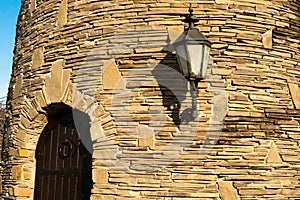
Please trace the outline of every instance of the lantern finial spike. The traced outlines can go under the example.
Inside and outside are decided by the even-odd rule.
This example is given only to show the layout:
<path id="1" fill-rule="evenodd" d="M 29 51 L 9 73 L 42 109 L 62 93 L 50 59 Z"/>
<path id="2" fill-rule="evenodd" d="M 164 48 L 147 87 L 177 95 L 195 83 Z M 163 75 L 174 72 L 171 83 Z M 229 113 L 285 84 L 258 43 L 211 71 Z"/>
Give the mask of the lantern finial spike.
<path id="1" fill-rule="evenodd" d="M 194 27 L 194 23 L 198 22 L 200 20 L 198 19 L 193 15 L 193 10 L 194 12 L 192 5 L 192 3 L 190 3 L 190 6 L 188 12 L 189 10 L 189 14 L 187 15 L 186 16 L 184 20 L 183 21 L 189 24 L 189 27 L 187 28 L 192 28 Z"/>

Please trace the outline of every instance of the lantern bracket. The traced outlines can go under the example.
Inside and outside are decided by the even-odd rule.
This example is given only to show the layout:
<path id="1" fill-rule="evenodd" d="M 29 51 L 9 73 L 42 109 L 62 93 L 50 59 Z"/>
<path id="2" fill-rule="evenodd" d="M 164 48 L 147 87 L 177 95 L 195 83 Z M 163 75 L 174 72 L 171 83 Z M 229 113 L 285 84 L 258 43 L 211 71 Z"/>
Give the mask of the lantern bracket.
<path id="1" fill-rule="evenodd" d="M 182 21 L 189 24 L 185 28 L 184 32 L 181 34 L 173 44 L 173 46 L 175 49 L 179 66 L 180 73 L 189 80 L 190 84 L 190 92 L 192 99 L 192 108 L 187 109 L 182 113 L 182 117 L 184 116 L 183 114 L 188 114 L 185 116 L 188 116 L 186 121 L 195 121 L 198 115 L 197 107 L 198 85 L 199 81 L 204 79 L 207 71 L 209 55 L 209 51 L 212 43 L 195 27 L 195 23 L 199 22 L 199 19 L 193 15 L 193 10 L 192 5 L 190 2 L 189 14 L 181 15 L 186 17 Z"/>

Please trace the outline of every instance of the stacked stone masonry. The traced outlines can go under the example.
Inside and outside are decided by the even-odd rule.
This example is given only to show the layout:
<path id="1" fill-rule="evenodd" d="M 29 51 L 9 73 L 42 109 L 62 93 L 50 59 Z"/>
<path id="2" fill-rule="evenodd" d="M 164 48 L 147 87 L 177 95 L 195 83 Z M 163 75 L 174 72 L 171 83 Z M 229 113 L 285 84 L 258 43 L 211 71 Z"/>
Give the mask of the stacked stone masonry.
<path id="1" fill-rule="evenodd" d="M 4 199 L 33 199 L 35 172 L 35 149 L 40 135 L 47 122 L 47 107 L 54 103 L 62 103 L 88 114 L 91 119 L 91 135 L 93 142 L 93 186 L 91 199 L 119 200 L 126 199 L 162 199 L 166 200 L 193 199 L 220 199 L 224 200 L 245 199 L 300 199 L 300 124 L 300 2 L 295 0 L 212 0 L 198 1 L 164 0 L 23 0 L 18 21 L 14 60 L 7 105 L 8 115 L 2 153 L 3 160 L 2 195 Z M 194 13 L 200 20 L 196 27 L 213 43 L 210 53 L 211 58 L 206 79 L 199 83 L 198 100 L 199 116 L 195 122 L 181 123 L 181 113 L 192 104 L 187 83 L 175 70 L 178 66 L 172 44 L 183 30 L 182 14 L 187 14 L 190 1 L 194 8 Z"/>

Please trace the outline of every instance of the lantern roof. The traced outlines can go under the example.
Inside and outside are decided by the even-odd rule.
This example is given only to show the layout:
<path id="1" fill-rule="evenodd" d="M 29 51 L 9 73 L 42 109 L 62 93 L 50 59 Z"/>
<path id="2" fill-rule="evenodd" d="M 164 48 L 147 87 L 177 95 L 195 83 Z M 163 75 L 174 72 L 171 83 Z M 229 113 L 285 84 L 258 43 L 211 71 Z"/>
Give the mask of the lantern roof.
<path id="1" fill-rule="evenodd" d="M 189 24 L 189 26 L 185 28 L 184 32 L 180 35 L 180 36 L 175 42 L 175 43 L 180 42 L 184 42 L 191 44 L 196 43 L 202 45 L 200 44 L 204 44 L 210 47 L 212 43 L 196 28 L 195 27 L 194 23 L 199 22 L 199 19 L 195 16 L 193 15 L 193 11 L 192 4 L 190 4 L 189 10 L 189 14 L 185 15 L 185 19 L 182 21 Z"/>
<path id="2" fill-rule="evenodd" d="M 199 45 L 204 44 L 210 47 L 211 47 L 212 43 L 196 28 L 188 28 L 190 29 L 186 29 L 175 42 L 185 41 L 187 43 L 194 44 L 192 43 L 197 43 Z"/>

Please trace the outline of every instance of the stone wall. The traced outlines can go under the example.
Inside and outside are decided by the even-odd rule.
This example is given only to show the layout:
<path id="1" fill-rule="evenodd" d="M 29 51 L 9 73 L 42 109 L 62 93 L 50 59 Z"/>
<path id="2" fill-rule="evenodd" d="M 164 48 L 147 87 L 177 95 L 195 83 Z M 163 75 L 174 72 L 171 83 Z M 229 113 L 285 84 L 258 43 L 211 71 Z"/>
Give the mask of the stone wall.
<path id="1" fill-rule="evenodd" d="M 0 131 L 1 129 L 0 133 L 1 133 L 0 141 L 2 145 L 2 135 L 4 130 L 5 120 L 5 112 L 6 114 L 5 110 L 6 110 L 5 108 L 5 104 L 0 102 Z"/>
<path id="2" fill-rule="evenodd" d="M 183 123 L 184 110 L 192 105 L 187 82 L 177 72 L 178 66 L 172 44 L 183 30 L 182 14 L 187 13 L 189 1 L 143 0 L 94 1 L 90 0 L 23 0 L 19 17 L 12 78 L 9 89 L 8 113 L 9 117 L 8 126 L 4 137 L 3 156 L 5 162 L 3 176 L 3 198 L 33 199 L 35 168 L 35 148 L 40 134 L 47 123 L 47 107 L 54 103 L 63 103 L 88 114 L 91 119 L 91 133 L 94 145 L 93 158 L 93 179 L 95 183 L 92 192 L 92 199 L 282 199 L 296 199 L 300 197 L 299 182 L 299 162 L 300 78 L 299 61 L 300 57 L 299 40 L 300 25 L 299 14 L 300 2 L 293 0 L 261 1 L 243 0 L 218 0 L 192 1 L 196 16 L 201 19 L 197 26 L 212 43 L 211 56 L 207 78 L 200 83 L 198 94 L 198 109 L 200 114 L 195 122 Z"/>

